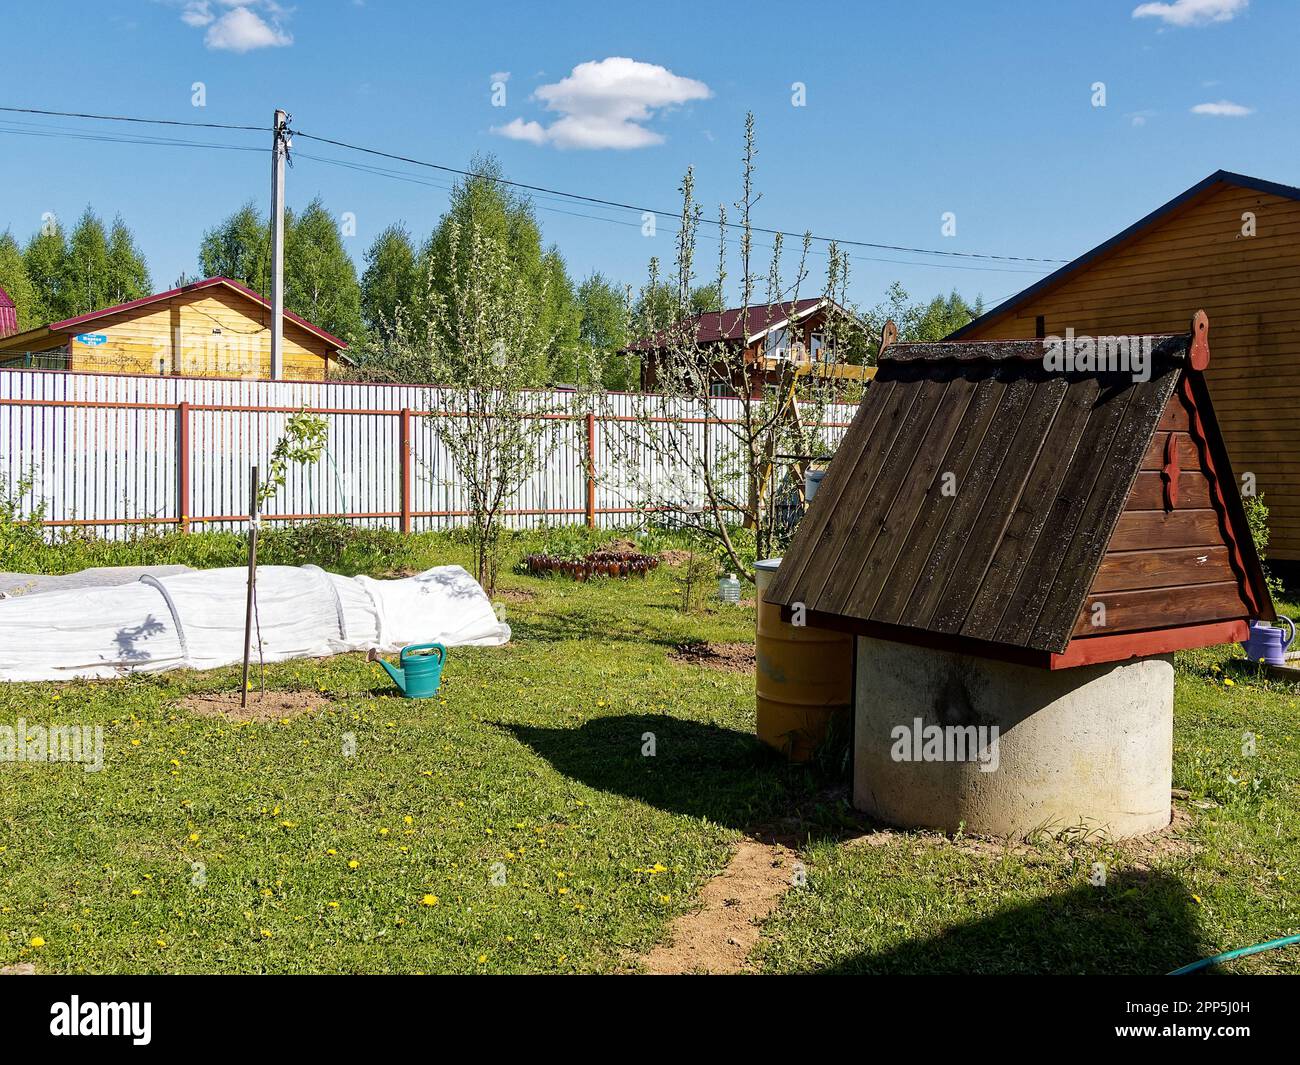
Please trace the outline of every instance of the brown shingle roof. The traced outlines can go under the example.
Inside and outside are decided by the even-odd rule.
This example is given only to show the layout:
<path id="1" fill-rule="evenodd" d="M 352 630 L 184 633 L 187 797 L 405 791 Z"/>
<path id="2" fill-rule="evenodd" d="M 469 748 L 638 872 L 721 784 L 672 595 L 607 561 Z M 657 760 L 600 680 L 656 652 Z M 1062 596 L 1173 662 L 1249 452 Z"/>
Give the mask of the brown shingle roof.
<path id="1" fill-rule="evenodd" d="M 684 319 L 679 328 L 685 329 L 693 325 L 695 341 L 699 345 L 725 341 L 745 341 L 770 328 L 788 321 L 792 316 L 801 317 L 822 304 L 824 297 L 813 297 L 790 302 L 753 305 L 746 308 L 733 308 L 717 312 L 707 312 Z M 626 351 L 652 350 L 664 346 L 668 341 L 670 330 L 662 330 L 649 337 L 630 343 Z"/>
<path id="2" fill-rule="evenodd" d="M 901 640 L 927 633 L 965 644 L 1053 654 L 1064 652 L 1157 426 L 1193 350 L 1189 333 L 1153 337 L 1151 379 L 1137 382 L 1129 373 L 1065 373 L 1044 368 L 1044 341 L 896 344 L 882 354 L 878 372 L 765 598 L 786 608 L 802 602 L 812 625 L 842 619 L 860 631 L 886 626 Z"/>

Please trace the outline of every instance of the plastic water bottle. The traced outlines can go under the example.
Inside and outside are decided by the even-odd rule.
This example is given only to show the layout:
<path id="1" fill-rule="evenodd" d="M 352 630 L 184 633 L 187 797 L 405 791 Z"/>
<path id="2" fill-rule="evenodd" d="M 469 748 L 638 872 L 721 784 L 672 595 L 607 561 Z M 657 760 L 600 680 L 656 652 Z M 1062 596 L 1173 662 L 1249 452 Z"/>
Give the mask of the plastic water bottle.
<path id="1" fill-rule="evenodd" d="M 730 573 L 725 577 L 719 579 L 719 597 L 723 602 L 735 604 L 739 604 L 741 583 L 734 573 Z"/>

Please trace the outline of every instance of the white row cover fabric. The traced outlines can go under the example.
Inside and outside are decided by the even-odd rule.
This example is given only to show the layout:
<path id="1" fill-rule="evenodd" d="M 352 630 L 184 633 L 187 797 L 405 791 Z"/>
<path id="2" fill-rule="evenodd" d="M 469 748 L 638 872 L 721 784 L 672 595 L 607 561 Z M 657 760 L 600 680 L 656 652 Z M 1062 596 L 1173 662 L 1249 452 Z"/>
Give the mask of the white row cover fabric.
<path id="1" fill-rule="evenodd" d="M 209 669 L 243 661 L 247 570 L 241 567 L 194 571 L 166 576 L 147 575 L 131 585 L 38 593 L 0 600 L 0 681 L 20 681 L 110 678 L 133 672 L 157 672 L 178 668 Z M 254 633 L 254 660 L 259 638 L 264 661 L 323 656 L 375 647 L 389 653 L 411 643 L 439 642 L 447 646 L 496 646 L 510 640 L 510 628 L 500 621 L 482 588 L 462 566 L 439 566 L 409 578 L 383 581 L 332 574 L 315 567 L 263 566 L 257 570 L 258 629 Z"/>

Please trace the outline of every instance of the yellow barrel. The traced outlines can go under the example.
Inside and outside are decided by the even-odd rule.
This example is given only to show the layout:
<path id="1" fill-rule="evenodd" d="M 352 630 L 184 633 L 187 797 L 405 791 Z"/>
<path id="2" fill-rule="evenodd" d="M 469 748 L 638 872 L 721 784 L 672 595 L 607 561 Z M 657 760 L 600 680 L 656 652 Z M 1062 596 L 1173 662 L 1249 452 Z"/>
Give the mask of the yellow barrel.
<path id="1" fill-rule="evenodd" d="M 780 607 L 766 603 L 765 594 L 782 560 L 772 559 L 756 563 L 757 615 L 756 649 L 757 737 L 786 754 L 793 762 L 807 761 L 825 737 L 833 719 L 846 721 L 851 703 L 853 639 L 850 635 L 809 626 L 794 626 L 782 621 Z"/>

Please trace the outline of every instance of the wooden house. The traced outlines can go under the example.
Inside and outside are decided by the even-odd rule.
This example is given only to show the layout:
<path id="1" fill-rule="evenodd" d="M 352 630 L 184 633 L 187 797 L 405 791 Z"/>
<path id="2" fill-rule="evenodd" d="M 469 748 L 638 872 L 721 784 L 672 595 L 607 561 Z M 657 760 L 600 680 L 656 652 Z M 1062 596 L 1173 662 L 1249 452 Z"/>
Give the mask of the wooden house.
<path id="1" fill-rule="evenodd" d="M 876 375 L 765 597 L 789 620 L 798 611 L 807 624 L 881 639 L 1053 669 L 1117 661 L 1245 639 L 1248 619 L 1273 619 L 1273 610 L 1207 385 L 1209 321 L 1200 311 L 1190 332 L 1132 337 L 1132 363 L 1082 358 L 1058 365 L 1062 352 L 1043 339 L 894 344 L 883 350 Z"/>
<path id="2" fill-rule="evenodd" d="M 833 317 L 852 318 L 851 313 L 828 297 L 812 297 L 789 302 L 754 305 L 695 315 L 670 328 L 630 344 L 625 350 L 642 356 L 641 388 L 653 392 L 662 386 L 661 376 L 673 348 L 699 356 L 712 396 L 735 396 L 748 387 L 754 397 L 762 396 L 765 387 L 779 383 L 790 368 L 802 371 L 821 369 L 829 376 L 857 379 L 869 377 L 858 367 L 844 365 L 832 342 L 833 331 L 829 324 Z M 743 350 L 743 361 L 736 355 Z"/>
<path id="3" fill-rule="evenodd" d="M 1300 189 L 1219 170 L 1105 242 L 952 334 L 950 340 L 1020 339 L 1074 333 L 1100 336 L 1127 330 L 1162 333 L 1183 329 L 1188 307 L 1203 307 L 1215 324 L 1215 361 L 1207 372 L 1225 442 L 1239 474 L 1248 474 L 1249 487 L 1264 497 L 1270 511 L 1270 559 L 1300 564 L 1300 387 Z"/>
<path id="4" fill-rule="evenodd" d="M 233 280 L 217 277 L 0 338 L 0 365 L 106 372 L 265 379 L 270 377 L 270 305 L 264 297 Z M 286 379 L 325 380 L 340 363 L 347 363 L 346 343 L 300 316 L 284 312 L 282 376 Z"/>

